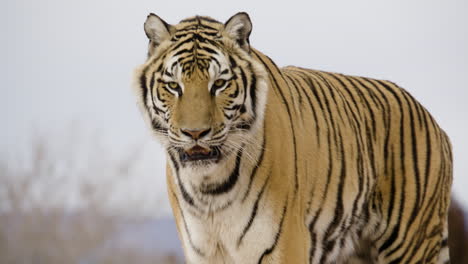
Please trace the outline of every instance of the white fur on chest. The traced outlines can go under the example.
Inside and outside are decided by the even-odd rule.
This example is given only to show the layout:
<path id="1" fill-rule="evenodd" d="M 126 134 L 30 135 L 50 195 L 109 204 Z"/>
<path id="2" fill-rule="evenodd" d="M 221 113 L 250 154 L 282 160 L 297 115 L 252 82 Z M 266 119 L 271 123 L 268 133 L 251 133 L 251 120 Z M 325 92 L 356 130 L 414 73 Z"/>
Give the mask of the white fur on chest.
<path id="1" fill-rule="evenodd" d="M 203 184 L 212 183 L 220 183 L 229 178 L 235 166 L 235 161 L 231 160 L 203 170 L 198 171 L 187 168 L 180 168 L 180 180 L 194 201 L 194 206 L 181 200 L 180 208 L 183 214 L 184 222 L 184 227 L 180 228 L 185 249 L 187 263 L 256 263 L 264 250 L 273 244 L 278 226 L 273 220 L 275 218 L 266 197 L 260 197 L 254 214 L 254 206 L 260 192 L 259 186 L 253 186 L 245 200 L 241 199 L 246 195 L 253 167 L 246 165 L 246 161 L 242 159 L 238 178 L 233 188 L 224 193 L 213 195 L 202 194 L 199 190 Z"/>
<path id="2" fill-rule="evenodd" d="M 258 212 L 241 241 L 240 239 L 251 217 L 253 204 L 246 201 L 244 204 L 240 203 L 235 203 L 221 212 L 199 216 L 194 215 L 186 210 L 185 219 L 192 243 L 200 249 L 202 255 L 194 251 L 189 244 L 186 251 L 188 263 L 257 263 L 259 257 L 265 249 L 273 243 L 277 225 L 272 221 L 273 217 L 267 207 L 258 208 L 263 212 Z M 185 234 L 184 238 L 188 238 L 188 234 Z M 184 243 L 190 243 L 190 241 L 184 241 Z"/>

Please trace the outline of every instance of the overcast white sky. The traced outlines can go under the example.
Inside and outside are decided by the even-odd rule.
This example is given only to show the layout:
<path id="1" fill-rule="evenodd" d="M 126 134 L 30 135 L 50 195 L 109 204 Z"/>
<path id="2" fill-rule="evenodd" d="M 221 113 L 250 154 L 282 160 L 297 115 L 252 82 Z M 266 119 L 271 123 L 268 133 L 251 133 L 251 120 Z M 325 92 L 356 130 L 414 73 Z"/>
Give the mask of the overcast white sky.
<path id="1" fill-rule="evenodd" d="M 171 24 L 194 14 L 206 15 L 224 21 L 238 11 L 248 11 L 253 23 L 251 45 L 269 55 L 279 66 L 294 65 L 317 69 L 392 80 L 412 93 L 432 114 L 453 140 L 455 160 L 455 176 L 454 189 L 458 197 L 468 206 L 468 143 L 465 137 L 468 133 L 468 87 L 466 79 L 468 72 L 468 0 L 426 1 L 377 1 L 373 0 L 339 1 L 281 1 L 281 3 L 239 0 L 226 2 L 216 1 L 128 1 L 8 0 L 1 2 L 0 83 L 3 94 L 0 98 L 0 153 L 8 155 L 24 152 L 25 141 L 39 131 L 50 133 L 62 131 L 74 121 L 78 121 L 81 126 L 99 131 L 112 152 L 122 152 L 136 142 L 148 142 L 148 132 L 137 110 L 130 86 L 132 69 L 144 61 L 147 42 L 142 26 L 148 12 L 154 12 Z M 154 162 L 150 168 L 164 168 L 164 157 L 159 148 L 147 162 Z M 154 172 L 159 185 L 163 187 L 165 180 L 162 172 Z M 150 148 L 157 149 L 157 145 L 150 143 Z"/>

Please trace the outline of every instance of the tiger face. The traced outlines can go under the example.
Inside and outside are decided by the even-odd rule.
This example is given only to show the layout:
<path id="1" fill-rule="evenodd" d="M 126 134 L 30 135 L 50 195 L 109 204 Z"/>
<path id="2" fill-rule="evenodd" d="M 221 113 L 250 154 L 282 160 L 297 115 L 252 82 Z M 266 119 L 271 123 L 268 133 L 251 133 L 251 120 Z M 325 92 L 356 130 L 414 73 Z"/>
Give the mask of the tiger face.
<path id="1" fill-rule="evenodd" d="M 191 164 L 204 164 L 218 161 L 230 153 L 233 149 L 226 146 L 229 135 L 238 132 L 252 117 L 243 105 L 243 99 L 245 95 L 245 89 L 236 74 L 234 70 L 226 60 L 226 56 L 219 51 L 212 55 L 211 61 L 206 62 L 206 68 L 196 67 L 190 71 L 183 71 L 184 65 L 178 62 L 178 56 L 169 56 L 159 77 L 156 92 L 158 100 L 155 105 L 161 110 L 161 120 L 167 128 L 167 137 L 169 145 L 179 154 L 181 162 Z M 173 53 L 180 52 L 176 49 Z"/>
<path id="2" fill-rule="evenodd" d="M 206 17 L 196 17 L 187 19 L 174 26 L 168 24 L 152 13 L 145 23 L 145 31 L 150 41 L 147 62 L 136 70 L 137 81 L 136 85 L 142 110 L 149 121 L 156 136 L 170 154 L 177 157 L 183 166 L 192 167 L 200 167 L 215 166 L 225 159 L 234 156 L 252 136 L 262 121 L 266 97 L 266 74 L 264 68 L 251 58 L 248 37 L 252 26 L 246 13 L 239 13 L 223 24 Z"/>

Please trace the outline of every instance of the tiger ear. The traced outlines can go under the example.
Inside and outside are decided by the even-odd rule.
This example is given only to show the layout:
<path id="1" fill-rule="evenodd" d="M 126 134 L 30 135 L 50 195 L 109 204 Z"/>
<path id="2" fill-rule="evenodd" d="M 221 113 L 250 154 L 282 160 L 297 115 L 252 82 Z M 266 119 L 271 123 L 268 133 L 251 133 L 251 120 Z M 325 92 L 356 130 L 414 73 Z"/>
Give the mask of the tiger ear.
<path id="1" fill-rule="evenodd" d="M 147 18 L 144 24 L 144 28 L 146 35 L 150 41 L 149 50 L 149 55 L 151 55 L 154 49 L 165 40 L 170 38 L 173 27 L 167 23 L 158 16 L 152 13 L 150 13 Z"/>
<path id="2" fill-rule="evenodd" d="M 238 43 L 240 47 L 249 52 L 250 50 L 249 38 L 252 28 L 252 24 L 248 14 L 244 12 L 239 12 L 233 16 L 225 23 L 224 32 Z"/>

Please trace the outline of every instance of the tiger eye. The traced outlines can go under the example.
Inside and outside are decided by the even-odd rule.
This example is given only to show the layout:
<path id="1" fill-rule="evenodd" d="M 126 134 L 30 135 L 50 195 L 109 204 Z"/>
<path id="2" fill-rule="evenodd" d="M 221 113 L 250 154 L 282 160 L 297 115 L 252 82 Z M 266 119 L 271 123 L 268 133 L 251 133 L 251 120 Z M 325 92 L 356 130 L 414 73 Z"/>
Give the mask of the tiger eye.
<path id="1" fill-rule="evenodd" d="M 219 79 L 215 81 L 214 84 L 215 87 L 219 88 L 223 86 L 225 86 L 223 85 L 227 82 L 226 81 L 222 79 Z"/>
<path id="2" fill-rule="evenodd" d="M 171 89 L 177 89 L 178 85 L 176 82 L 169 82 L 168 84 Z"/>

